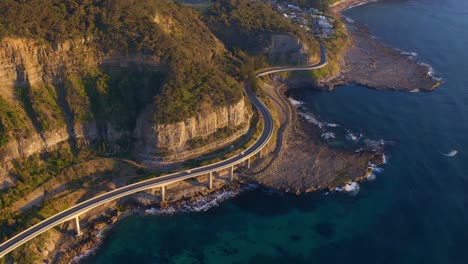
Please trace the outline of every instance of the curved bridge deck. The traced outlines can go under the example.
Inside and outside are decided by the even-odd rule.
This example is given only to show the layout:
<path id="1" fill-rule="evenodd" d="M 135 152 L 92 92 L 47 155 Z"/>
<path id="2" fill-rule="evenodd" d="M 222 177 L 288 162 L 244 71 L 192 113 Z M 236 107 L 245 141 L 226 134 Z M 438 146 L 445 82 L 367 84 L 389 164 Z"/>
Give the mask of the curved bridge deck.
<path id="1" fill-rule="evenodd" d="M 208 174 L 211 187 L 212 175 L 213 172 L 229 169 L 232 176 L 234 166 L 243 162 L 247 161 L 262 150 L 266 146 L 273 134 L 274 124 L 271 114 L 266 106 L 254 95 L 248 94 L 249 98 L 260 113 L 264 121 L 264 126 L 261 135 L 255 143 L 241 154 L 235 156 L 220 162 L 197 168 L 187 171 L 175 173 L 143 181 L 122 187 L 95 197 L 78 204 L 47 219 L 29 228 L 6 241 L 0 245 L 0 257 L 2 257 L 16 248 L 33 238 L 58 225 L 67 221 L 75 219 L 77 226 L 77 233 L 80 233 L 79 228 L 79 221 L 78 216 L 94 208 L 113 200 L 139 192 L 159 187 L 162 188 L 163 201 L 165 193 L 165 186 L 180 181 Z M 323 67 L 327 64 L 325 46 L 321 43 L 321 62 L 315 65 L 291 67 L 293 66 L 271 68 L 257 73 L 257 77 L 263 76 L 274 73 L 286 71 L 309 70 L 317 69 Z"/>

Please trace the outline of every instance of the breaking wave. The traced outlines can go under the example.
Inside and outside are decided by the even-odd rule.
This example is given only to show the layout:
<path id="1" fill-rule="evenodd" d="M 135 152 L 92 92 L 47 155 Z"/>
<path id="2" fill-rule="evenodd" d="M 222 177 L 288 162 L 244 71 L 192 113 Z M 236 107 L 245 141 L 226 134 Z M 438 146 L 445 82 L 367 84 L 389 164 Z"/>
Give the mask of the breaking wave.
<path id="1" fill-rule="evenodd" d="M 235 197 L 241 193 L 248 190 L 252 190 L 258 187 L 257 185 L 253 184 L 249 184 L 237 189 L 219 192 L 202 197 L 194 202 L 190 202 L 180 205 L 176 206 L 172 206 L 165 208 L 151 208 L 144 211 L 145 214 L 150 215 L 172 215 L 177 213 L 194 212 L 204 212 L 210 209 L 219 205 L 224 201 L 229 199 Z"/>
<path id="2" fill-rule="evenodd" d="M 427 73 L 429 77 L 430 76 L 433 79 L 437 81 L 442 81 L 443 79 L 436 74 L 434 68 L 430 65 L 426 63 L 419 62 L 418 64 L 422 65 L 423 66 L 427 67 L 428 71 Z"/>
<path id="3" fill-rule="evenodd" d="M 316 117 L 310 114 L 305 113 L 301 112 L 299 112 L 300 115 L 304 117 L 307 121 L 317 126 L 322 129 L 323 128 L 325 127 L 325 124 L 317 119 Z"/>
<path id="4" fill-rule="evenodd" d="M 342 187 L 337 187 L 336 186 L 335 191 L 342 192 L 350 193 L 349 194 L 354 196 L 355 195 L 359 192 L 360 188 L 359 184 L 356 182 L 348 182 L 347 184 Z"/>
<path id="5" fill-rule="evenodd" d="M 335 137 L 335 133 L 331 132 L 326 132 L 322 134 L 321 137 L 325 139 L 335 139 L 336 135 Z"/>
<path id="6" fill-rule="evenodd" d="M 365 139 L 364 142 L 367 148 L 368 148 L 374 151 L 381 151 L 385 145 L 385 141 L 383 139 L 377 140 Z"/>
<path id="7" fill-rule="evenodd" d="M 321 129 L 323 129 L 326 127 L 330 127 L 335 128 L 340 126 L 339 124 L 326 122 L 321 121 L 316 117 L 312 114 L 308 113 L 300 112 L 298 113 L 303 117 L 309 122 L 317 126 Z"/>
<path id="8" fill-rule="evenodd" d="M 407 56 L 413 59 L 414 58 L 418 56 L 418 53 L 414 52 L 401 51 L 400 49 L 400 51 L 402 55 Z"/>
<path id="9" fill-rule="evenodd" d="M 364 135 L 361 132 L 358 137 L 357 135 L 356 135 L 348 130 L 347 131 L 346 139 L 349 141 L 354 142 L 358 142 L 362 139 Z"/>
<path id="10" fill-rule="evenodd" d="M 296 100 L 290 97 L 288 98 L 290 102 L 294 107 L 298 107 L 304 105 L 304 102 Z"/>

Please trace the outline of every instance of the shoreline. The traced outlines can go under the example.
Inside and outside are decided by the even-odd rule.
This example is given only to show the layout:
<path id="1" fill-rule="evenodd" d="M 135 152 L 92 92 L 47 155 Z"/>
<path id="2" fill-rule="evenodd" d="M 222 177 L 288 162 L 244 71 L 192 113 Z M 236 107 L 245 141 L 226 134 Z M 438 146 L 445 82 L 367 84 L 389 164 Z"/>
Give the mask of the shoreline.
<path id="1" fill-rule="evenodd" d="M 129 216 L 154 214 L 157 215 L 169 215 L 183 213 L 203 212 L 215 206 L 224 201 L 235 197 L 246 191 L 257 190 L 265 190 L 284 193 L 288 193 L 291 195 L 301 195 L 311 192 L 322 191 L 326 194 L 333 192 L 347 192 L 353 195 L 357 191 L 354 189 L 347 189 L 347 186 L 355 186 L 357 182 L 364 181 L 372 175 L 372 171 L 368 167 L 368 160 L 379 165 L 384 164 L 384 156 L 380 159 L 370 159 L 370 156 L 364 156 L 366 164 L 366 168 L 365 172 L 358 172 L 357 176 L 351 179 L 347 178 L 339 184 L 335 182 L 336 178 L 328 180 L 326 184 L 322 185 L 311 185 L 299 192 L 293 188 L 284 188 L 276 187 L 263 183 L 257 178 L 260 173 L 256 172 L 253 178 L 250 173 L 239 172 L 236 182 L 231 183 L 227 181 L 214 180 L 215 184 L 213 190 L 207 190 L 203 180 L 199 180 L 202 189 L 198 188 L 190 187 L 190 189 L 182 190 L 187 187 L 183 183 L 173 189 L 167 202 L 162 203 L 157 199 L 129 197 L 125 202 L 132 204 L 128 208 L 109 224 L 107 224 L 97 231 L 96 226 L 102 225 L 102 222 L 95 224 L 90 224 L 82 229 L 86 233 L 87 239 L 81 239 L 75 243 L 68 241 L 67 245 L 60 245 L 68 249 L 67 257 L 62 255 L 60 262 L 64 262 L 79 263 L 97 252 L 103 243 L 108 232 L 111 232 L 115 225 L 119 221 Z M 304 118 L 300 116 L 299 111 L 286 98 L 286 103 L 292 107 L 292 119 L 283 130 L 288 131 L 299 129 L 303 134 L 307 134 L 318 131 L 314 125 L 310 124 L 304 124 Z M 266 165 L 266 170 L 274 166 L 282 147 L 271 155 L 272 161 Z M 326 143 L 320 142 L 321 139 L 315 137 L 308 142 L 323 149 Z M 343 149 L 334 148 L 329 151 L 335 156 L 344 155 L 347 151 Z M 262 160 L 253 164 L 254 169 L 262 168 L 263 163 L 267 160 Z M 278 93 L 285 95 L 286 89 L 280 89 Z M 56 256 L 50 261 L 55 262 L 55 257 L 59 254 L 55 253 Z M 307 164 L 304 160 L 300 164 Z M 286 131 L 285 138 L 288 140 Z M 375 155 L 380 156 L 377 152 Z M 358 168 L 357 171 L 362 170 Z"/>
<path id="2" fill-rule="evenodd" d="M 342 0 L 330 6 L 332 14 L 346 26 L 346 33 L 348 36 L 348 40 L 345 46 L 341 51 L 338 59 L 340 67 L 339 73 L 328 80 L 324 81 L 325 86 L 330 90 L 337 86 L 349 84 L 355 84 L 377 90 L 388 90 L 413 92 L 426 91 L 432 91 L 441 85 L 443 81 L 429 64 L 420 61 L 416 59 L 417 54 L 405 51 L 387 44 L 378 39 L 370 33 L 368 27 L 351 19 L 343 14 L 346 10 L 367 4 L 379 2 L 376 0 L 365 1 L 361 0 Z"/>
<path id="3" fill-rule="evenodd" d="M 116 222 L 126 217 L 138 214 L 144 213 L 152 208 L 159 208 L 159 211 L 167 209 L 176 211 L 172 213 L 182 213 L 179 209 L 183 208 L 184 205 L 195 204 L 204 198 L 208 199 L 227 192 L 238 192 L 232 196 L 228 197 L 222 201 L 236 196 L 244 191 L 243 188 L 249 183 L 236 181 L 234 184 L 224 183 L 215 187 L 213 190 L 201 191 L 197 189 L 182 191 L 174 196 L 180 196 L 168 202 L 162 203 L 156 199 L 149 199 L 145 202 L 139 202 L 131 201 L 139 198 L 130 197 L 124 201 L 130 200 L 133 205 L 127 208 L 123 213 L 119 213 L 117 217 L 112 219 L 110 224 L 108 219 L 97 223 L 86 223 L 83 231 L 87 233 L 86 237 L 82 237 L 77 241 L 61 238 L 61 240 L 69 240 L 62 243 L 57 242 L 56 249 L 50 256 L 44 258 L 52 262 L 67 262 L 78 263 L 98 250 L 104 238 L 106 233 L 112 230 Z M 309 192 L 313 192 L 328 189 L 329 192 L 338 191 L 338 185 L 334 186 L 330 183 L 323 185 L 322 184 L 311 186 L 300 191 L 296 188 L 274 188 L 270 186 L 259 183 L 264 188 L 279 191 L 283 191 L 297 195 Z M 318 129 L 308 127 L 303 123 L 306 118 L 300 116 L 298 110 L 292 106 L 293 116 L 295 116 L 285 130 L 295 130 L 293 128 L 303 130 L 299 133 L 306 134 L 308 128 L 313 131 Z M 368 169 L 365 173 L 351 180 L 346 179 L 346 183 L 362 181 L 369 177 L 371 172 Z M 328 153 L 341 154 L 346 152 L 344 150 L 334 148 Z M 102 212 L 110 208 L 115 207 L 113 203 L 102 208 L 98 208 L 97 212 Z M 316 138 L 311 141 L 318 146 L 323 147 L 324 143 L 320 143 L 321 138 Z M 359 2 L 357 1 L 341 1 L 346 3 Z M 361 5 L 367 3 L 367 1 L 360 1 Z M 101 226 L 105 223 L 104 227 L 96 229 L 97 226 Z M 66 251 L 65 255 L 58 255 Z M 292 105 L 287 99 L 287 104 Z M 364 155 L 363 159 L 369 158 Z M 300 162 L 305 164 L 305 161 Z M 343 187 L 346 185 L 339 185 Z M 346 9 L 354 7 L 352 6 Z"/>

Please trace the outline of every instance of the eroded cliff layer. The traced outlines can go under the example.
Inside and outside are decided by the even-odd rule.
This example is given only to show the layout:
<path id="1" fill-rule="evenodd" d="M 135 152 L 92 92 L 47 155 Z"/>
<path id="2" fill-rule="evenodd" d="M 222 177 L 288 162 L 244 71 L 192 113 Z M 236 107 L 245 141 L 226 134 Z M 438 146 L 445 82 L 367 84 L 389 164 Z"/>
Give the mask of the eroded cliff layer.
<path id="1" fill-rule="evenodd" d="M 226 145 L 247 132 L 249 128 L 249 123 L 252 113 L 250 109 L 246 107 L 245 99 L 241 99 L 238 103 L 225 107 L 213 109 L 207 109 L 199 113 L 195 116 L 184 121 L 170 124 L 160 124 L 152 122 L 151 110 L 147 109 L 138 119 L 134 135 L 137 140 L 136 149 L 140 158 L 147 159 L 170 161 L 180 160 L 206 151 Z"/>
<path id="2" fill-rule="evenodd" d="M 8 175 L 14 160 L 27 158 L 33 154 L 53 150 L 58 144 L 65 143 L 74 147 L 88 145 L 93 142 L 105 141 L 119 148 L 117 143 L 125 139 L 131 149 L 142 147 L 134 152 L 150 155 L 165 153 L 172 160 L 179 160 L 195 153 L 200 153 L 231 142 L 248 130 L 251 113 L 248 109 L 243 98 L 236 102 L 216 107 L 205 103 L 202 110 L 194 116 L 179 122 L 169 123 L 159 123 L 155 116 L 155 97 L 164 81 L 166 73 L 163 63 L 155 56 L 123 55 L 119 53 L 105 54 L 92 44 L 84 40 L 71 41 L 55 46 L 24 38 L 4 38 L 0 43 L 0 183 L 2 187 L 12 186 L 14 178 Z M 205 140 L 210 140 L 210 147 L 202 146 Z M 137 141 L 133 141 L 132 135 L 136 136 Z"/>

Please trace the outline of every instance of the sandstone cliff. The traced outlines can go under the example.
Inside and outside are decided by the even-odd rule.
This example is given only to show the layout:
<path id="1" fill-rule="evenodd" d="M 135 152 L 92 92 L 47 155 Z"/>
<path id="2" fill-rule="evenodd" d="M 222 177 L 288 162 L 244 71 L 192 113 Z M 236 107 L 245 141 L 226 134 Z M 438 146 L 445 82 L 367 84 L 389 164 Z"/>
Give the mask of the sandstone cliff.
<path id="1" fill-rule="evenodd" d="M 116 66 L 124 71 L 134 65 L 141 65 L 158 69 L 161 63 L 157 58 L 139 55 L 131 56 L 124 56 L 120 54 L 105 54 L 84 40 L 72 41 L 54 47 L 49 45 L 26 39 L 14 38 L 4 38 L 0 43 L 0 131 L 2 135 L 0 147 L 0 188 L 12 185 L 15 178 L 8 175 L 15 159 L 24 159 L 33 154 L 54 149 L 58 144 L 67 143 L 78 145 L 86 145 L 97 140 L 115 142 L 125 137 L 131 140 L 133 134 L 136 138 L 134 146 L 135 153 L 150 155 L 170 151 L 171 160 L 180 160 L 195 153 L 200 153 L 231 142 L 247 131 L 251 113 L 247 108 L 243 99 L 232 105 L 214 109 L 210 106 L 195 116 L 184 121 L 172 124 L 157 124 L 153 117 L 153 104 L 149 104 L 141 113 L 134 113 L 137 121 L 134 127 L 117 125 L 105 116 L 100 118 L 92 106 L 102 103 L 92 96 L 83 83 L 88 69 L 96 69 L 103 65 Z M 202 139 L 226 127 L 230 127 L 237 130 L 227 138 L 219 138 L 211 144 L 209 148 L 189 147 L 191 139 Z"/>
<path id="2" fill-rule="evenodd" d="M 136 149 L 140 158 L 147 159 L 170 161 L 180 160 L 227 144 L 244 134 L 248 132 L 249 124 L 252 113 L 246 106 L 244 99 L 235 104 L 230 106 L 211 110 L 206 110 L 193 117 L 181 122 L 170 124 L 157 124 L 151 121 L 152 116 L 149 108 L 144 112 L 138 120 L 134 135 L 137 140 Z M 214 134 L 224 127 L 229 127 L 235 130 L 228 138 L 222 138 L 216 141 L 210 142 L 199 147 L 195 147 L 190 144 L 191 140 L 196 139 L 205 139 L 209 136 Z"/>
<path id="3" fill-rule="evenodd" d="M 269 59 L 272 64 L 277 65 L 305 65 L 313 63 L 317 60 L 316 54 L 311 55 L 308 47 L 302 41 L 295 37 L 284 34 L 273 34 L 271 38 L 272 38 L 272 43 L 268 51 Z"/>

